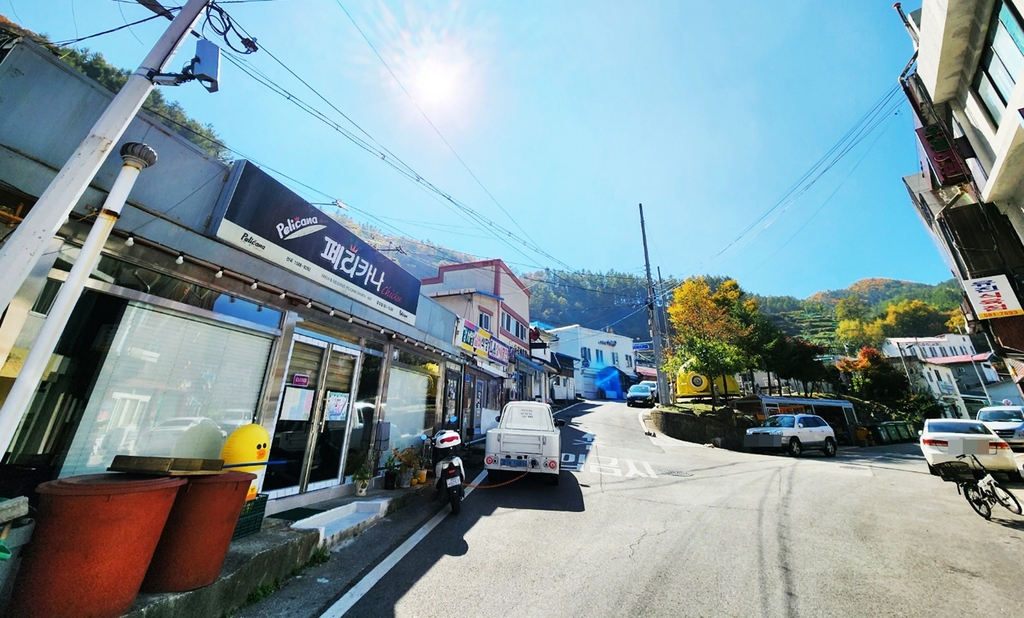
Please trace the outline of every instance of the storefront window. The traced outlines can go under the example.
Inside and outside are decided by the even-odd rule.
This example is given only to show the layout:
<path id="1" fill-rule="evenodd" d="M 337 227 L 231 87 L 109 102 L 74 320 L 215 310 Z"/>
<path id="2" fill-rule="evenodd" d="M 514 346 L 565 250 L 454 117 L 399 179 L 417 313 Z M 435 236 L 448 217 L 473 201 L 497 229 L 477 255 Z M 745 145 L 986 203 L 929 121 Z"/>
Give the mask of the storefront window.
<path id="1" fill-rule="evenodd" d="M 91 349 L 106 353 L 59 476 L 103 472 L 117 454 L 195 458 L 218 458 L 226 435 L 253 419 L 272 342 L 271 338 L 129 301 L 117 326 L 98 329 L 89 344 Z"/>
<path id="2" fill-rule="evenodd" d="M 385 420 L 391 424 L 390 435 L 390 446 L 399 450 L 409 446 L 419 446 L 421 442 L 420 437 L 424 434 L 432 433 L 437 413 L 437 389 L 439 378 L 439 367 L 438 362 L 405 352 L 400 352 L 398 360 L 392 364 L 387 394 Z"/>
<path id="3" fill-rule="evenodd" d="M 383 357 L 370 354 L 364 354 L 359 379 L 356 401 L 352 409 L 353 418 L 349 443 L 349 449 L 346 461 L 345 475 L 351 475 L 367 457 L 370 447 L 370 435 L 374 417 L 375 409 L 379 394 L 379 383 L 381 366 L 383 361 Z"/>

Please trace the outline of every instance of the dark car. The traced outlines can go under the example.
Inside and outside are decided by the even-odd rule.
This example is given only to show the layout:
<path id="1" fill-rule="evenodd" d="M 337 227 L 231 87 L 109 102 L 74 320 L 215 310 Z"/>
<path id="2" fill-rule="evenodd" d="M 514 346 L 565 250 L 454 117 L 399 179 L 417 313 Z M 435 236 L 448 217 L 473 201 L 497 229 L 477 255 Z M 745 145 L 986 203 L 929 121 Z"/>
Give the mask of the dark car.
<path id="1" fill-rule="evenodd" d="M 627 407 L 637 406 L 635 405 L 653 407 L 655 404 L 655 395 L 648 386 L 642 384 L 638 384 L 631 387 L 627 393 L 626 398 Z"/>

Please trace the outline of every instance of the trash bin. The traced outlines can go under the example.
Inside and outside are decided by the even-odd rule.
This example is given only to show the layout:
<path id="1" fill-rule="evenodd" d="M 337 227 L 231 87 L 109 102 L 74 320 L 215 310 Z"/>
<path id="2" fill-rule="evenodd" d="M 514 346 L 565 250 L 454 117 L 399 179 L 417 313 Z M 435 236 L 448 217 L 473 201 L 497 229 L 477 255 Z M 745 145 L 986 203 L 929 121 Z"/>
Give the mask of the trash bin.
<path id="1" fill-rule="evenodd" d="M 906 442 L 910 440 L 910 435 L 906 427 L 906 424 L 902 422 L 897 422 L 893 425 L 898 432 L 901 442 Z"/>
<path id="2" fill-rule="evenodd" d="M 128 611 L 138 592 L 179 488 L 186 480 L 179 478 L 156 478 L 122 474 L 99 474 L 65 478 L 44 483 L 36 489 L 40 499 L 34 538 L 25 551 L 10 603 L 10 615 L 15 618 L 37 618 L 119 617 Z"/>
<path id="3" fill-rule="evenodd" d="M 257 475 L 244 472 L 228 472 L 217 475 L 190 477 L 187 484 L 179 490 L 141 588 L 144 592 L 182 592 L 212 584 L 220 573 L 251 483 Z"/>
<path id="4" fill-rule="evenodd" d="M 21 554 L 24 547 L 31 539 L 35 523 L 33 519 L 26 517 L 10 522 L 11 526 L 7 531 L 7 535 L 3 542 L 9 554 L 6 560 L 0 558 L 0 616 L 6 615 L 5 609 L 13 588 L 14 581 L 21 559 Z M 0 528 L 0 536 L 6 527 L 4 523 Z"/>
<path id="5" fill-rule="evenodd" d="M 879 423 L 871 426 L 870 428 L 875 438 L 876 444 L 889 444 L 891 440 L 890 436 L 883 424 Z"/>
<path id="6" fill-rule="evenodd" d="M 898 443 L 902 440 L 896 427 L 892 421 L 883 423 L 884 430 L 888 432 L 889 437 L 891 443 Z"/>

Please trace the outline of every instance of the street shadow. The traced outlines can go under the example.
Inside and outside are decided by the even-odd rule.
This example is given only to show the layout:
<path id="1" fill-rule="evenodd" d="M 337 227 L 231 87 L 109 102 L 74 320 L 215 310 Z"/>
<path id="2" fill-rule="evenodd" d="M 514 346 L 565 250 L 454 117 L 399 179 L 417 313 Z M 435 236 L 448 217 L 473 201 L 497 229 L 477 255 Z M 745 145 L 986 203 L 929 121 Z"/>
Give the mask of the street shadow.
<path id="1" fill-rule="evenodd" d="M 485 475 L 462 504 L 461 512 L 457 515 L 451 514 L 449 505 L 443 506 L 441 512 L 449 514 L 377 584 L 346 613 L 346 617 L 391 617 L 396 615 L 395 604 L 409 593 L 425 574 L 443 560 L 468 554 L 472 529 L 484 518 L 514 519 L 522 517 L 524 511 L 580 513 L 586 510 L 581 487 L 572 471 L 575 467 L 562 465 L 557 486 L 549 483 L 549 475 L 528 473 L 521 478 L 507 472 L 498 479 L 503 484 L 496 487 L 491 475 Z M 531 540 L 531 545 L 539 549 L 558 543 L 559 530 L 556 526 L 542 528 L 540 534 Z M 577 429 L 565 425 L 561 430 L 562 453 L 585 435 Z M 495 554 L 493 566 L 495 574 L 505 572 L 502 554 Z M 547 559 L 540 551 L 537 556 L 540 565 Z M 516 558 L 509 556 L 509 569 Z"/>

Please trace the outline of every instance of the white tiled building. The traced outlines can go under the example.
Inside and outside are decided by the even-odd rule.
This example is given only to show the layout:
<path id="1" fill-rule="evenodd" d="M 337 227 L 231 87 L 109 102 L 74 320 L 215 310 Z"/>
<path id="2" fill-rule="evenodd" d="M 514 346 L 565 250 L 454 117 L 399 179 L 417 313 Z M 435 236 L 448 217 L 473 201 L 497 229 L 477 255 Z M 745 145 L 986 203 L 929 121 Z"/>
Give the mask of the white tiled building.
<path id="1" fill-rule="evenodd" d="M 580 359 L 576 367 L 574 380 L 577 393 L 588 399 L 605 398 L 622 398 L 627 387 L 622 383 L 624 376 L 626 383 L 637 380 L 631 338 L 625 336 L 587 328 L 577 325 L 572 325 L 548 330 L 553 337 L 550 345 L 553 351 Z M 617 373 L 614 383 L 610 376 Z"/>

